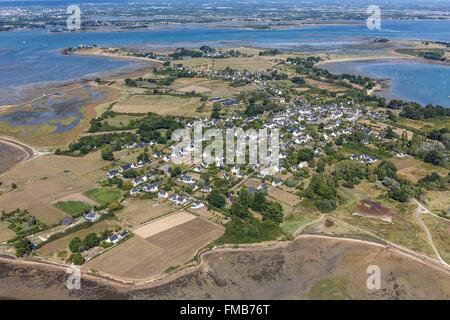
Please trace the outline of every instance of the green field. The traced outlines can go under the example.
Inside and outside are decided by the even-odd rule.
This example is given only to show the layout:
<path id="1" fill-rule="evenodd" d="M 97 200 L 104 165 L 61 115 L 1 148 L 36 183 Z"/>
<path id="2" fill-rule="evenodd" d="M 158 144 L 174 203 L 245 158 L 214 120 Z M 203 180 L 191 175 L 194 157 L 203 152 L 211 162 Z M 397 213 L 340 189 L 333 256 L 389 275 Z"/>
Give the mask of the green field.
<path id="1" fill-rule="evenodd" d="M 301 226 L 306 224 L 310 222 L 311 220 L 301 215 L 297 214 L 288 214 L 290 215 L 286 216 L 283 222 L 280 226 L 282 230 L 286 233 L 290 235 L 294 234 Z"/>
<path id="2" fill-rule="evenodd" d="M 133 121 L 139 120 L 143 118 L 143 116 L 129 115 L 123 115 L 119 114 L 104 120 L 103 123 L 107 123 L 111 126 L 119 128 L 127 127 L 131 121 L 135 120 Z"/>
<path id="3" fill-rule="evenodd" d="M 95 188 L 84 192 L 84 196 L 85 195 L 98 203 L 102 205 L 108 205 L 112 203 L 113 202 L 120 200 L 122 196 L 120 192 L 116 190 L 107 188 Z"/>
<path id="4" fill-rule="evenodd" d="M 67 201 L 63 202 L 56 202 L 55 207 L 63 211 L 69 215 L 73 217 L 78 217 L 80 216 L 91 208 L 92 207 L 83 202 L 79 201 Z"/>

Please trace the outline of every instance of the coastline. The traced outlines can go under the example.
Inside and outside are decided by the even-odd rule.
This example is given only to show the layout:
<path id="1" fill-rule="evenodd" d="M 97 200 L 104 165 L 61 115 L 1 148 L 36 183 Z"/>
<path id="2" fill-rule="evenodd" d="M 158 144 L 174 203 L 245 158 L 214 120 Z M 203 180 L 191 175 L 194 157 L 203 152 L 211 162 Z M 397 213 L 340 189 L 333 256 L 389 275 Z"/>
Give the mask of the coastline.
<path id="1" fill-rule="evenodd" d="M 113 79 L 130 76 L 140 75 L 149 71 L 156 67 L 159 67 L 163 64 L 159 60 L 136 57 L 128 56 L 122 56 L 111 54 L 93 52 L 93 53 L 86 52 L 78 53 L 77 51 L 76 55 L 84 56 L 90 56 L 108 59 L 143 62 L 148 65 L 131 64 L 117 69 L 107 70 L 83 76 L 75 79 L 65 80 L 60 80 L 45 82 L 31 83 L 18 88 L 23 92 L 17 93 L 19 97 L 17 103 L 0 105 L 0 114 L 5 112 L 14 107 L 20 107 L 26 104 L 30 103 L 43 97 L 49 97 L 53 95 L 62 93 L 78 89 L 82 86 L 95 80 L 96 77 L 104 77 L 108 79 Z"/>
<path id="2" fill-rule="evenodd" d="M 446 67 L 450 68 L 450 64 L 447 62 L 442 62 L 406 55 L 398 55 L 394 53 L 385 55 L 375 56 L 335 57 L 327 60 L 321 61 L 317 64 L 318 67 L 329 71 L 335 74 L 346 73 L 350 73 L 365 76 L 373 79 L 376 85 L 375 87 L 367 91 L 367 95 L 375 95 L 384 98 L 388 101 L 395 99 L 400 99 L 404 100 L 415 101 L 424 106 L 428 103 L 422 102 L 422 103 L 416 100 L 412 97 L 402 97 L 400 94 L 393 92 L 392 83 L 393 79 L 382 77 L 377 78 L 370 74 L 363 72 L 358 72 L 350 70 L 342 71 L 331 71 L 326 67 L 330 66 L 348 63 L 368 63 L 387 62 L 410 63 L 414 63 L 423 65 L 438 66 Z"/>
<path id="3" fill-rule="evenodd" d="M 220 260 L 220 255 L 227 254 L 267 252 L 277 250 L 283 250 L 300 241 L 305 244 L 309 241 L 320 241 L 353 245 L 361 245 L 373 249 L 381 250 L 381 252 L 389 252 L 394 255 L 400 257 L 413 261 L 442 273 L 447 277 L 450 277 L 450 267 L 436 260 L 397 245 L 390 243 L 377 242 L 372 240 L 345 237 L 319 234 L 302 234 L 289 241 L 275 241 L 263 243 L 249 244 L 240 245 L 237 249 L 234 245 L 224 245 L 216 248 L 208 249 L 198 253 L 197 258 L 173 272 L 166 273 L 144 280 L 122 279 L 119 277 L 98 272 L 98 271 L 93 272 L 81 266 L 82 279 L 92 281 L 109 286 L 115 290 L 122 292 L 130 292 L 134 290 L 153 289 L 165 285 L 182 278 L 182 277 L 189 276 L 197 272 L 207 272 L 210 270 L 209 259 L 214 257 Z M 16 267 L 33 267 L 52 274 L 58 273 L 66 273 L 67 269 L 69 265 L 50 261 L 39 258 L 19 259 L 9 255 L 4 254 L 0 254 L 0 262 L 8 264 L 11 268 Z"/>
<path id="4" fill-rule="evenodd" d="M 21 163 L 22 163 L 29 160 L 34 158 L 40 155 L 40 153 L 35 150 L 31 147 L 16 140 L 12 138 L 8 137 L 0 137 L 0 144 L 2 144 L 8 146 L 17 150 L 26 156 L 17 161 L 5 167 L 4 171 L 0 171 L 0 177 L 4 174 L 12 169 Z"/>

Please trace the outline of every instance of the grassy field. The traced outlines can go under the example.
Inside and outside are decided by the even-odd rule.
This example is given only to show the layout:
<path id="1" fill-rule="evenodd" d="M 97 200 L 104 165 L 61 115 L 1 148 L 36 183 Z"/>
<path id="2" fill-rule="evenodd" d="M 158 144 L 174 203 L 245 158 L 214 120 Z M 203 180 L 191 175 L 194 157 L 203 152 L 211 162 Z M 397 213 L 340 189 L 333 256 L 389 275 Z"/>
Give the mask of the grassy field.
<path id="1" fill-rule="evenodd" d="M 332 228 L 326 228 L 323 224 L 312 227 L 316 232 L 322 232 L 346 235 L 361 235 L 378 237 L 393 242 L 429 256 L 433 258 L 434 254 L 426 239 L 426 235 L 414 218 L 414 213 L 417 206 L 407 203 L 400 203 L 388 198 L 385 191 L 368 182 L 363 182 L 353 189 L 339 188 L 338 192 L 340 203 L 337 210 L 329 214 L 330 219 L 334 220 L 335 224 Z M 357 212 L 358 203 L 364 199 L 371 199 L 390 209 L 394 212 L 392 223 L 384 222 L 380 220 L 366 217 L 354 216 L 353 213 Z"/>
<path id="2" fill-rule="evenodd" d="M 266 57 L 254 56 L 252 57 L 238 58 L 216 59 L 214 63 L 215 64 L 214 69 L 218 70 L 222 70 L 228 67 L 234 69 L 244 71 L 242 70 L 255 71 L 265 71 L 270 68 L 276 64 L 276 57 Z M 184 66 L 191 67 L 207 69 L 212 69 L 213 60 L 208 58 L 193 58 L 195 59 L 183 60 L 177 60 L 172 63 L 177 64 L 183 64 Z"/>
<path id="3" fill-rule="evenodd" d="M 197 108 L 201 106 L 201 102 L 199 97 L 189 97 L 165 95 L 135 95 L 121 101 L 113 107 L 113 111 L 127 113 L 144 113 L 153 112 L 162 115 L 185 116 L 199 117 L 207 114 L 196 113 Z"/>
<path id="4" fill-rule="evenodd" d="M 136 227 L 142 224 L 151 220 L 160 217 L 177 209 L 172 207 L 168 201 L 161 203 L 157 201 L 151 200 L 129 199 L 122 204 L 126 207 L 115 214 L 131 227 Z"/>
<path id="5" fill-rule="evenodd" d="M 112 189 L 106 188 L 95 188 L 84 192 L 84 196 L 85 195 L 98 203 L 102 205 L 108 205 L 112 203 L 113 202 L 118 201 L 120 200 L 122 196 L 120 192 L 120 191 Z"/>
<path id="6" fill-rule="evenodd" d="M 290 214 L 285 217 L 283 222 L 280 226 L 284 232 L 291 235 L 295 233 L 301 226 L 306 224 L 312 221 L 312 220 L 300 214 Z"/>
<path id="7" fill-rule="evenodd" d="M 39 157 L 30 161 L 25 162 L 19 165 L 7 172 L 2 176 L 2 182 L 6 185 L 14 183 L 18 186 L 15 190 L 5 193 L 0 198 L 0 208 L 8 212 L 21 208 L 25 208 L 29 210 L 31 214 L 41 221 L 50 224 L 59 222 L 64 216 L 62 212 L 53 206 L 54 202 L 64 201 L 65 197 L 81 192 L 90 188 L 100 179 L 104 177 L 104 172 L 100 169 L 109 163 L 102 161 L 97 153 L 95 158 L 88 156 L 81 158 L 51 155 Z"/>
<path id="8" fill-rule="evenodd" d="M 69 215 L 74 217 L 78 217 L 82 215 L 84 213 L 92 207 L 83 202 L 79 201 L 68 201 L 64 202 L 57 202 L 54 206 L 63 211 Z"/>
<path id="9" fill-rule="evenodd" d="M 450 207 L 450 191 L 428 191 L 426 194 L 426 207 L 430 210 L 436 214 L 439 214 L 443 212 L 447 212 L 447 211 Z"/>
<path id="10" fill-rule="evenodd" d="M 431 233 L 436 246 L 439 253 L 444 260 L 448 263 L 450 263 L 450 221 L 448 222 L 442 220 L 428 215 L 423 215 L 422 219 L 429 229 Z"/>
<path id="11" fill-rule="evenodd" d="M 399 119 L 398 123 L 412 128 L 421 130 L 426 131 L 432 131 L 438 129 L 445 128 L 443 127 L 450 129 L 450 123 L 444 119 L 439 118 L 435 119 L 421 120 L 414 120 L 406 118 L 399 118 Z"/>
<path id="12" fill-rule="evenodd" d="M 6 222 L 0 221 L 0 243 L 7 241 L 15 237 L 15 232 L 8 228 L 9 224 Z"/>
<path id="13" fill-rule="evenodd" d="M 386 240 L 399 244 L 415 251 L 423 253 L 434 258 L 434 253 L 426 240 L 426 236 L 418 223 L 414 220 L 414 213 L 416 206 L 409 204 L 399 203 L 390 199 L 385 196 L 380 196 L 372 199 L 395 212 L 392 223 L 381 222 L 381 220 L 355 216 L 353 214 L 357 209 L 357 203 L 353 202 L 338 208 L 333 214 L 333 216 L 352 226 L 368 232 Z"/>
<path id="14" fill-rule="evenodd" d="M 71 240 L 76 237 L 83 238 L 90 233 L 99 233 L 105 230 L 114 228 L 116 226 L 116 222 L 111 220 L 105 220 L 90 226 L 92 227 L 75 232 L 64 237 L 51 242 L 43 246 L 37 250 L 38 254 L 45 257 L 51 257 L 56 255 L 59 251 L 64 250 L 70 251 L 68 247 Z"/>
<path id="15" fill-rule="evenodd" d="M 256 86 L 252 85 L 247 85 L 240 87 L 234 87 L 230 86 L 230 82 L 219 80 L 212 80 L 201 78 L 180 78 L 175 81 L 171 87 L 175 90 L 183 92 L 190 92 L 193 90 L 198 93 L 202 93 L 209 96 L 231 97 L 235 94 L 242 92 L 251 91 L 256 89 Z"/>
<path id="16" fill-rule="evenodd" d="M 143 118 L 143 116 L 133 115 L 120 115 L 120 114 L 113 117 L 108 118 L 103 121 L 103 123 L 107 122 L 110 125 L 118 128 L 122 128 L 128 126 L 129 122 L 134 120 L 138 120 Z"/>
<path id="17" fill-rule="evenodd" d="M 337 85 L 311 79 L 306 79 L 306 83 L 311 86 L 316 88 L 320 90 L 324 89 L 330 92 L 341 93 L 341 92 L 345 92 L 349 89 Z"/>

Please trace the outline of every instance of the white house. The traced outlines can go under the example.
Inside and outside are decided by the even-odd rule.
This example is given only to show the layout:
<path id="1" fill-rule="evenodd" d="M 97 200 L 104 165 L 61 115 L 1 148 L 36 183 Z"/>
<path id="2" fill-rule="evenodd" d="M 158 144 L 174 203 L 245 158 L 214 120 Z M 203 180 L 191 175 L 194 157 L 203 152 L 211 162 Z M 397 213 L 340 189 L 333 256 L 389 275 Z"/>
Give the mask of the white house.
<path id="1" fill-rule="evenodd" d="M 192 209 L 200 209 L 204 207 L 204 204 L 203 203 L 198 201 L 194 201 L 191 206 Z"/>
<path id="2" fill-rule="evenodd" d="M 281 185 L 282 185 L 282 180 L 278 178 L 274 179 L 272 182 L 272 186 L 277 187 Z"/>
<path id="3" fill-rule="evenodd" d="M 300 169 L 307 168 L 309 166 L 307 161 L 302 161 L 304 162 L 300 162 L 298 165 L 299 170 Z"/>
<path id="4" fill-rule="evenodd" d="M 142 188 L 143 191 L 149 193 L 147 192 L 153 193 L 158 192 L 159 188 L 159 184 L 157 183 L 152 183 L 150 184 L 144 185 Z"/>
<path id="5" fill-rule="evenodd" d="M 169 196 L 167 192 L 163 190 L 161 190 L 158 194 L 158 198 L 162 198 L 164 199 L 169 197 L 167 196 Z"/>

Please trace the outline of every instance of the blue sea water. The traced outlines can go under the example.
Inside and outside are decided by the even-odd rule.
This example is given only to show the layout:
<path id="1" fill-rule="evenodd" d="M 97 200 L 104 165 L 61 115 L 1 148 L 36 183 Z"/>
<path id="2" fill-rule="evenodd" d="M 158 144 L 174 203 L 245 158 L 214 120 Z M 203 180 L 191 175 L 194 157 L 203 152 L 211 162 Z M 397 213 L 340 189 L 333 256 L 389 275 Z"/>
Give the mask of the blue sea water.
<path id="1" fill-rule="evenodd" d="M 382 94 L 388 98 L 400 98 L 404 100 L 411 100 L 425 105 L 430 103 L 450 107 L 450 66 L 434 64 L 419 63 L 415 61 L 408 61 L 393 60 L 389 61 L 368 61 L 360 62 L 356 61 L 346 62 L 338 62 L 325 65 L 326 69 L 333 73 L 338 74 L 343 72 L 370 76 L 377 79 L 385 79 L 389 80 L 390 86 L 388 91 Z"/>
<path id="2" fill-rule="evenodd" d="M 147 46 L 151 48 L 187 46 L 185 47 L 195 47 L 206 45 L 233 46 L 242 45 L 306 51 L 318 51 L 341 52 L 377 37 L 385 37 L 391 39 L 408 39 L 445 41 L 450 42 L 450 21 L 442 20 L 418 20 L 416 21 L 383 21 L 381 30 L 370 30 L 364 25 L 310 26 L 292 29 L 253 30 L 234 28 L 213 28 L 189 27 L 155 30 L 116 32 L 58 33 L 50 33 L 45 30 L 40 30 L 0 33 L 0 105 L 11 103 L 11 96 L 17 89 L 27 85 L 56 81 L 76 79 L 90 75 L 128 67 L 135 62 L 96 57 L 68 56 L 60 54 L 60 49 L 81 44 L 96 44 L 104 46 Z M 445 73 L 446 67 L 438 66 L 432 69 L 424 68 L 415 77 L 427 82 L 441 70 Z M 430 96 L 449 96 L 444 91 L 450 87 L 448 82 L 436 92 L 432 86 Z M 410 100 L 415 100 L 414 92 L 411 92 Z M 427 75 L 428 70 L 433 70 L 433 75 Z M 444 74 L 442 78 L 447 79 Z"/>

